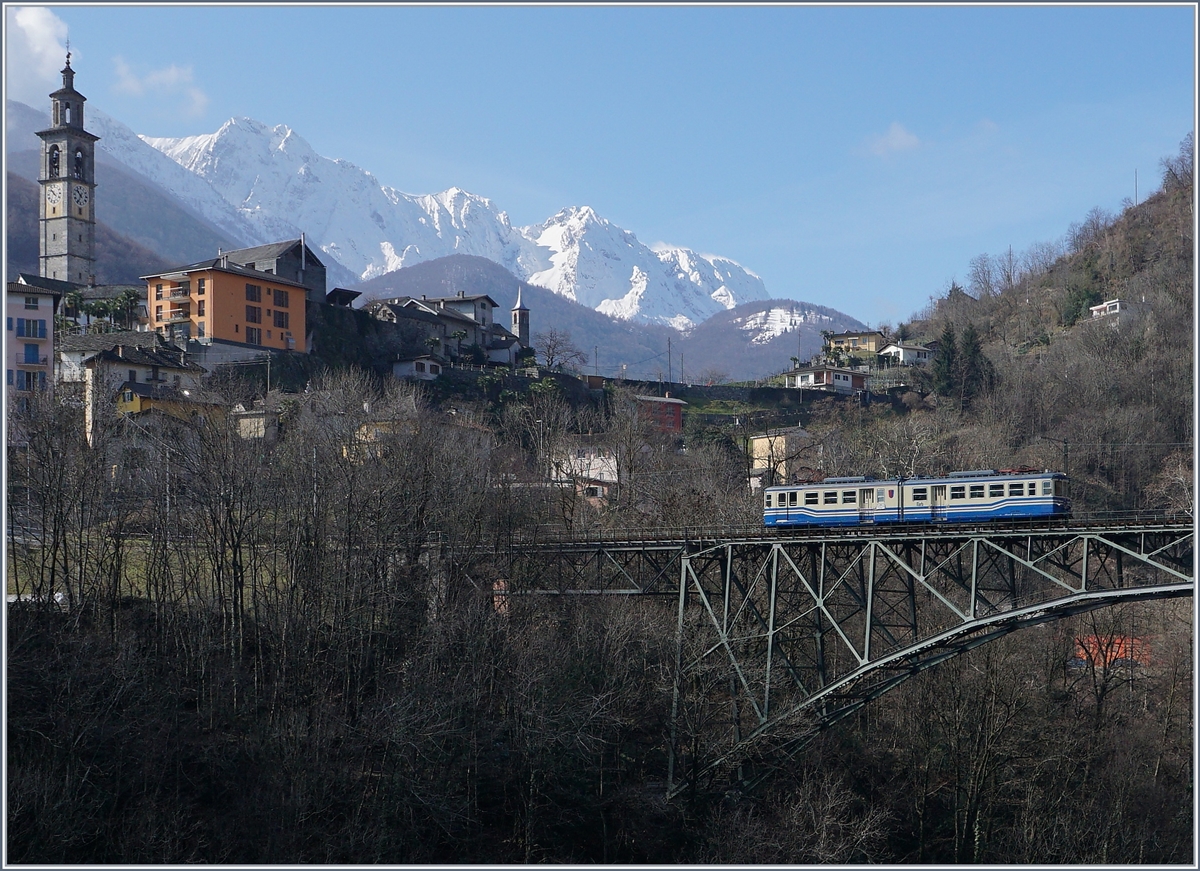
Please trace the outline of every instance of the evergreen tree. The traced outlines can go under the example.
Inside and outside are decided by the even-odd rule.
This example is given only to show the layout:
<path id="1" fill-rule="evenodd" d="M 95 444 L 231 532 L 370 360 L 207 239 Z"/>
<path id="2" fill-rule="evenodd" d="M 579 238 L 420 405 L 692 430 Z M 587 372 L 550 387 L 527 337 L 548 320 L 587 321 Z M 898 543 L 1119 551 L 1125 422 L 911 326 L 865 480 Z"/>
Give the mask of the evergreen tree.
<path id="1" fill-rule="evenodd" d="M 994 370 L 990 360 L 983 354 L 977 331 L 973 323 L 968 323 L 962 334 L 956 350 L 957 362 L 956 380 L 961 404 L 966 404 L 976 395 L 991 388 L 994 378 Z"/>
<path id="2" fill-rule="evenodd" d="M 950 396 L 954 394 L 958 378 L 957 350 L 956 345 L 956 334 L 952 323 L 947 322 L 939 339 L 939 346 L 932 365 L 933 390 L 939 395 Z"/>

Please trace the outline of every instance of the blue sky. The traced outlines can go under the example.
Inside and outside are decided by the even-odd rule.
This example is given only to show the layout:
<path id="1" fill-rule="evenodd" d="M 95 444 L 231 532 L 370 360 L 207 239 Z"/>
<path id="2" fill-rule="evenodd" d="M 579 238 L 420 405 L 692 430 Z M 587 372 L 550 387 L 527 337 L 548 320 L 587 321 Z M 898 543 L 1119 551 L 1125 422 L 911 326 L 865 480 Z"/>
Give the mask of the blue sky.
<path id="1" fill-rule="evenodd" d="M 1160 159 L 1173 153 L 1194 124 L 1196 21 L 1192 5 L 1128 6 L 259 6 L 6 6 L 6 95 L 42 108 L 56 82 L 68 36 L 80 89 L 96 106 L 147 136 L 179 136 L 212 132 L 233 115 L 289 125 L 323 155 L 348 159 L 403 192 L 430 193 L 454 186 L 488 197 L 518 225 L 542 221 L 566 206 L 587 205 L 647 243 L 666 242 L 732 258 L 763 277 L 770 294 L 832 306 L 873 325 L 907 319 L 956 278 L 965 283 L 970 258 L 1057 240 L 1094 206 L 1117 212 L 1123 200 L 1158 187 Z"/>

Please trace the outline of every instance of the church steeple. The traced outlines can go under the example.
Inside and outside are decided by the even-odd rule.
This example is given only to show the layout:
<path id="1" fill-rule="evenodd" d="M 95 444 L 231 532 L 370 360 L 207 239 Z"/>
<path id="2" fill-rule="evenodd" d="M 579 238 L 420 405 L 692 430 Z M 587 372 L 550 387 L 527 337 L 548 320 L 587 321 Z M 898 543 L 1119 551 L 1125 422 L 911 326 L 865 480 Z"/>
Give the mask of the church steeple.
<path id="1" fill-rule="evenodd" d="M 518 293 L 515 305 L 512 310 L 512 333 L 517 336 L 524 349 L 530 347 L 530 336 L 529 309 L 522 303 L 522 287 L 518 284 Z"/>
<path id="2" fill-rule="evenodd" d="M 75 90 L 69 49 L 62 73 L 62 87 L 51 93 L 51 127 L 37 133 L 43 143 L 40 179 L 42 195 L 39 207 L 40 239 L 40 273 L 42 277 L 85 284 L 94 282 L 95 173 L 94 146 L 99 137 L 84 130 L 84 105 L 86 98 Z"/>

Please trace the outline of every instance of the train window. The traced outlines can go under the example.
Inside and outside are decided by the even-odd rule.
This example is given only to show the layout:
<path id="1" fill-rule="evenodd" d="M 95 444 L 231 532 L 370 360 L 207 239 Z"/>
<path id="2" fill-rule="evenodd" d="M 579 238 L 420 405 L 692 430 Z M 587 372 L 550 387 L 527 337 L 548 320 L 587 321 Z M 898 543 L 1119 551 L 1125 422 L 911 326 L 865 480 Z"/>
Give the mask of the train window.
<path id="1" fill-rule="evenodd" d="M 820 495 L 818 491 L 805 491 L 805 505 L 817 505 L 819 502 L 819 497 Z"/>
<path id="2" fill-rule="evenodd" d="M 842 504 L 855 504 L 857 501 L 857 491 L 851 490 L 846 491 L 842 491 Z"/>
<path id="3" fill-rule="evenodd" d="M 928 495 L 927 488 L 922 487 L 920 488 L 913 488 L 911 492 L 913 501 L 927 501 Z"/>
<path id="4" fill-rule="evenodd" d="M 985 487 L 981 484 L 976 485 L 970 485 L 970 490 L 969 494 L 971 499 L 979 498 L 983 498 L 985 494 Z"/>
<path id="5" fill-rule="evenodd" d="M 1024 482 L 1019 482 L 1021 483 L 1010 484 L 1008 495 L 1011 496 L 1020 496 L 1024 495 Z"/>
<path id="6" fill-rule="evenodd" d="M 798 491 L 789 491 L 788 496 L 788 502 L 789 506 L 796 506 L 798 501 Z"/>
<path id="7" fill-rule="evenodd" d="M 950 486 L 950 499 L 966 499 L 966 485 Z"/>
<path id="8" fill-rule="evenodd" d="M 1054 488 L 1055 496 L 1062 497 L 1068 496 L 1068 484 L 1067 480 L 1057 479 L 1054 482 Z"/>
<path id="9" fill-rule="evenodd" d="M 1053 482 L 1050 480 L 1044 480 L 1042 483 L 1042 495 L 1051 495 L 1053 488 Z"/>
<path id="10" fill-rule="evenodd" d="M 768 509 L 772 507 L 772 494 L 768 492 L 765 496 L 765 507 Z"/>
<path id="11" fill-rule="evenodd" d="M 837 491 L 824 491 L 823 503 L 827 505 L 832 504 L 837 504 Z"/>
<path id="12" fill-rule="evenodd" d="M 989 484 L 989 497 L 1000 497 L 1004 496 L 1004 484 Z"/>

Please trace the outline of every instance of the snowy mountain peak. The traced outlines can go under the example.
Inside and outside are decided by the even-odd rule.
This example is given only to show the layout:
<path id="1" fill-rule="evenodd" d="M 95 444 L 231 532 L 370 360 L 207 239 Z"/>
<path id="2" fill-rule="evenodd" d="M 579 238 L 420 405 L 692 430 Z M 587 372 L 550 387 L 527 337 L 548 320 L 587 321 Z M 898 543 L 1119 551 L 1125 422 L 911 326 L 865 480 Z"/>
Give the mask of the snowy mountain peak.
<path id="1" fill-rule="evenodd" d="M 380 185 L 373 175 L 348 161 L 324 158 L 286 124 L 273 126 L 245 117 L 227 120 L 216 133 L 174 139 L 142 137 L 142 141 L 207 183 L 224 202 L 232 220 L 252 228 L 253 243 L 300 236 L 301 231 L 332 260 L 361 280 L 452 253 L 478 255 L 500 264 L 523 279 L 615 317 L 664 324 L 686 330 L 715 313 L 768 295 L 760 278 L 729 259 L 701 255 L 680 246 L 644 246 L 633 233 L 616 226 L 587 205 L 566 207 L 541 224 L 518 228 L 486 198 L 454 186 L 437 194 L 413 195 Z"/>

